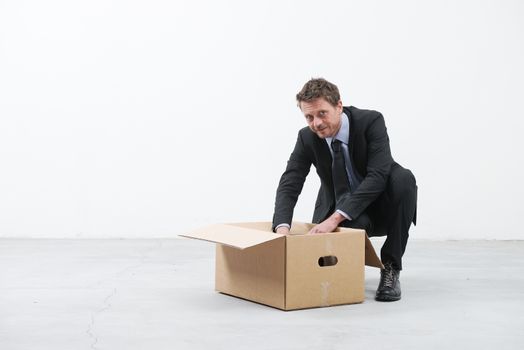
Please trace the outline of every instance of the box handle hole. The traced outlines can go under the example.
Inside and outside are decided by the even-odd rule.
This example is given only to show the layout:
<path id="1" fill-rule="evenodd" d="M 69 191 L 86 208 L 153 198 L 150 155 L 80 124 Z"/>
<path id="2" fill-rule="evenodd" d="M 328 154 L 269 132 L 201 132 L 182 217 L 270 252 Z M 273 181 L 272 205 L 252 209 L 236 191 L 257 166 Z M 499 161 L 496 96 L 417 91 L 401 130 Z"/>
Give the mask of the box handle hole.
<path id="1" fill-rule="evenodd" d="M 323 256 L 318 259 L 318 264 L 320 267 L 333 266 L 337 264 L 338 260 L 336 256 L 332 256 Z"/>

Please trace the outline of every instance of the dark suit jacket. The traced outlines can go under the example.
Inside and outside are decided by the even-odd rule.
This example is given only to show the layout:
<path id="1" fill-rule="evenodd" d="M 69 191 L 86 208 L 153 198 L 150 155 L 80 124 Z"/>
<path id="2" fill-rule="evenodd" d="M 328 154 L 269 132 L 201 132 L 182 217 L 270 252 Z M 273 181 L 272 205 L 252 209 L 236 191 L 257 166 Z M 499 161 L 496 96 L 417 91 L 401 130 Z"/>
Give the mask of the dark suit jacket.
<path id="1" fill-rule="evenodd" d="M 288 161 L 287 167 L 281 178 L 277 191 L 273 221 L 273 230 L 277 224 L 286 223 L 291 224 L 295 205 L 311 166 L 313 164 L 321 181 L 312 222 L 319 223 L 331 215 L 335 209 L 340 209 L 353 218 L 357 218 L 363 212 L 384 192 L 391 169 L 396 165 L 391 155 L 388 136 L 383 116 L 377 111 L 360 109 L 351 106 L 343 108 L 344 113 L 348 116 L 350 124 L 350 133 L 348 146 L 353 168 L 363 180 L 357 189 L 353 193 L 342 198 L 336 204 L 332 176 L 332 157 L 326 141 L 320 138 L 307 127 L 300 129 L 295 147 Z"/>

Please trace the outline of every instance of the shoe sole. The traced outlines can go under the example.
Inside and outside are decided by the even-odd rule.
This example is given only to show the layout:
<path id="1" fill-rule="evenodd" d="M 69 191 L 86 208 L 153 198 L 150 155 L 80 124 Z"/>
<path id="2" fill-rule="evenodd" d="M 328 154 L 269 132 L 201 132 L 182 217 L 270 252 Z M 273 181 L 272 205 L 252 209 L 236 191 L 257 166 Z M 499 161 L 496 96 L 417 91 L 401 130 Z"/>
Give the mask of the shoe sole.
<path id="1" fill-rule="evenodd" d="M 378 297 L 375 297 L 375 299 L 376 301 L 387 302 L 397 301 L 401 299 L 401 296 L 395 297 L 397 296 L 382 296 Z"/>

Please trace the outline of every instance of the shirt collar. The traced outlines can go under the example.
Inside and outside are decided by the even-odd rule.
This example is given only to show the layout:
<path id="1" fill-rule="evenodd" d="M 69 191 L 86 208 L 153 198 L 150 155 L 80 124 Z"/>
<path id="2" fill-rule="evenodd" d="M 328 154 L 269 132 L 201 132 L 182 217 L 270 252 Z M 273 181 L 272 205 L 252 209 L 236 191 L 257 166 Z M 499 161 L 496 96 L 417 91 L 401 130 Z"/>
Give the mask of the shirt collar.
<path id="1" fill-rule="evenodd" d="M 330 146 L 333 139 L 336 139 L 342 142 L 347 145 L 349 138 L 349 120 L 347 116 L 343 111 L 341 114 L 341 126 L 337 134 L 333 137 L 326 137 L 326 141 Z"/>

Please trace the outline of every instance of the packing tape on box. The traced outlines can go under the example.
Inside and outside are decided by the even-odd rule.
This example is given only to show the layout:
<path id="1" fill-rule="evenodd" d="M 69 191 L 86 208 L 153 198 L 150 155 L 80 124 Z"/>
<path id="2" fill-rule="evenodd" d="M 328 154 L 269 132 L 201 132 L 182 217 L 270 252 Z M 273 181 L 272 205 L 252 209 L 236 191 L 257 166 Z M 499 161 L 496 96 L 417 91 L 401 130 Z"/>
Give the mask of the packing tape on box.
<path id="1" fill-rule="evenodd" d="M 327 281 L 325 282 L 321 282 L 320 286 L 321 290 L 321 297 L 320 304 L 322 307 L 329 306 L 329 291 L 331 283 Z"/>

